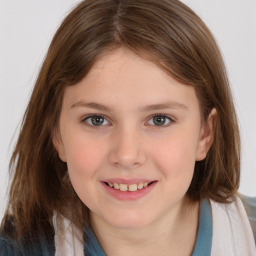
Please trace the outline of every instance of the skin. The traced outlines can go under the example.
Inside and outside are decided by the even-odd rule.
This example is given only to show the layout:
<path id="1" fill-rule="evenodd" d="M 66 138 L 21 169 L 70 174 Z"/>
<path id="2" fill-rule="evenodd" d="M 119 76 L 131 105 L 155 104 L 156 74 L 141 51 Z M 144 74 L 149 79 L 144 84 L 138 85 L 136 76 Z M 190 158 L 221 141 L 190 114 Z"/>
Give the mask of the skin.
<path id="1" fill-rule="evenodd" d="M 64 95 L 59 125 L 59 133 L 54 140 L 54 144 L 62 161 L 67 162 L 70 179 L 76 192 L 85 205 L 90 209 L 90 215 L 93 228 L 103 248 L 108 255 L 171 255 L 190 255 L 195 242 L 198 222 L 198 203 L 192 204 L 185 196 L 193 176 L 195 162 L 204 159 L 212 143 L 216 112 L 214 108 L 206 121 L 201 120 L 199 103 L 193 87 L 181 84 L 149 60 L 141 57 L 124 48 L 120 48 L 103 56 L 93 67 L 83 80 L 77 84 L 66 88 Z M 107 193 L 101 181 L 115 178 L 121 178 L 128 179 L 137 178 L 157 181 L 153 189 L 143 197 L 136 200 L 118 200 Z M 160 113 L 166 115 L 164 125 L 155 125 L 151 116 L 156 116 Z M 99 126 L 93 126 L 91 116 L 96 114 L 105 117 L 103 124 Z M 168 106 L 158 106 L 159 109 L 144 107 L 155 104 L 166 104 L 168 101 Z M 110 109 L 100 109 L 95 104 L 88 107 L 87 103 L 93 103 L 104 105 Z"/>

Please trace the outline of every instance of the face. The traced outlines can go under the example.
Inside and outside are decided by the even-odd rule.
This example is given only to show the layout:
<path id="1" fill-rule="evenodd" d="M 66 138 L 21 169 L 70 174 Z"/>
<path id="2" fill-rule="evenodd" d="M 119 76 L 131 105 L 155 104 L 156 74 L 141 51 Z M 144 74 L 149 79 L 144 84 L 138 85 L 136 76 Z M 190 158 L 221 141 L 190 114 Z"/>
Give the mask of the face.
<path id="1" fill-rule="evenodd" d="M 137 228 L 148 225 L 169 216 L 182 202 L 188 189 L 193 175 L 195 162 L 204 159 L 211 142 L 211 118 L 205 122 L 201 121 L 199 104 L 193 87 L 184 85 L 178 82 L 153 63 L 125 49 L 120 48 L 102 57 L 93 67 L 83 80 L 77 84 L 66 88 L 60 117 L 59 130 L 60 134 L 54 139 L 54 143 L 61 159 L 67 163 L 70 179 L 75 191 L 82 201 L 90 210 L 92 218 L 98 219 L 112 226 L 120 228 Z"/>

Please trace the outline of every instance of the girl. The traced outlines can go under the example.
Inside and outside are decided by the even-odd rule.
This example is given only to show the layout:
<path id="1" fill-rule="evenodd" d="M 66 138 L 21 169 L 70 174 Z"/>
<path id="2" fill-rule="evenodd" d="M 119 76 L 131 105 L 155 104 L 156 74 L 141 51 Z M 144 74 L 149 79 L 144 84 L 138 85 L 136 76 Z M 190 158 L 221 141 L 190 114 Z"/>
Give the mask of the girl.
<path id="1" fill-rule="evenodd" d="M 209 30 L 194 12 L 177 0 L 84 0 L 66 18 L 54 36 L 38 78 L 23 120 L 21 132 L 10 165 L 14 175 L 10 190 L 8 207 L 2 223 L 0 245 L 1 255 L 155 255 L 256 255 L 253 233 L 244 208 L 238 195 L 240 154 L 239 134 L 236 117 L 225 68 L 217 46 Z"/>

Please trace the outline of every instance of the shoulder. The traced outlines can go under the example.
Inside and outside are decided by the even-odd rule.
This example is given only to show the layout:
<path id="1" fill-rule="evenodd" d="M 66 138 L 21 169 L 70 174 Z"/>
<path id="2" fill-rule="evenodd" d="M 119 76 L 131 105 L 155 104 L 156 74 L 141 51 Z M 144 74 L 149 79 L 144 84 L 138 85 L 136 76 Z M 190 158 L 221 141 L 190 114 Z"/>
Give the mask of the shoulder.
<path id="1" fill-rule="evenodd" d="M 46 236 L 46 232 L 36 232 L 32 235 L 26 236 L 26 238 L 22 237 L 16 238 L 16 224 L 12 216 L 7 216 L 1 226 L 0 235 L 0 256 L 24 256 L 22 255 L 29 256 L 53 256 L 55 253 L 54 237 L 54 233 L 48 230 Z"/>
<path id="2" fill-rule="evenodd" d="M 225 216 L 230 220 L 228 221 L 232 220 L 231 224 L 233 224 L 233 228 L 237 228 L 239 225 L 244 227 L 248 225 L 247 229 L 247 230 L 251 229 L 254 237 L 255 242 L 256 240 L 256 197 L 249 197 L 241 194 L 238 196 L 236 196 L 235 200 L 230 203 L 226 204 L 214 202 L 215 201 L 210 200 L 211 202 L 212 210 L 216 219 L 221 220 L 224 222 L 225 218 Z M 244 219 L 248 219 L 250 221 L 244 221 L 246 220 Z M 219 216 L 218 217 L 217 219 L 215 215 Z M 251 231 L 247 231 L 249 232 L 251 233 Z M 247 225 L 246 222 L 249 224 Z"/>
<path id="3" fill-rule="evenodd" d="M 55 248 L 53 243 L 50 243 L 42 236 L 38 239 L 30 243 L 26 243 L 22 242 L 21 241 L 17 242 L 13 239 L 2 236 L 0 236 L 0 256 L 49 256 L 53 256 L 55 252 Z"/>
<path id="4" fill-rule="evenodd" d="M 19 255 L 23 255 L 21 249 L 18 244 L 13 238 L 14 237 L 15 229 L 15 223 L 13 218 L 11 217 L 13 216 L 6 216 L 3 220 L 1 224 L 0 233 L 0 256 L 7 256 L 11 255 L 15 256 Z"/>
<path id="5" fill-rule="evenodd" d="M 1 236 L 0 237 L 0 256 L 16 256 L 25 255 L 22 252 L 21 248 L 19 247 L 18 243 L 14 242 L 12 239 Z"/>
<path id="6" fill-rule="evenodd" d="M 2 228 L 0 232 L 0 256 L 24 256 L 22 255 L 29 256 L 53 256 L 55 252 L 54 240 L 54 236 L 48 236 L 41 234 L 36 234 L 32 237 L 26 238 L 21 237 L 15 240 L 15 224 L 12 219 L 8 219 L 6 223 L 5 228 Z"/>
<path id="7" fill-rule="evenodd" d="M 216 202 L 211 200 L 212 216 L 213 223 L 212 248 L 212 253 L 218 255 L 233 255 L 235 251 L 237 255 L 256 255 L 255 246 L 255 239 L 250 225 L 248 216 L 243 203 L 240 196 L 235 196 L 230 202 L 226 203 L 222 203 Z"/>
<path id="8" fill-rule="evenodd" d="M 256 241 L 256 197 L 251 197 L 243 195 L 240 195 L 240 197 L 242 201 L 244 206 L 250 222 L 254 236 L 254 237 Z"/>

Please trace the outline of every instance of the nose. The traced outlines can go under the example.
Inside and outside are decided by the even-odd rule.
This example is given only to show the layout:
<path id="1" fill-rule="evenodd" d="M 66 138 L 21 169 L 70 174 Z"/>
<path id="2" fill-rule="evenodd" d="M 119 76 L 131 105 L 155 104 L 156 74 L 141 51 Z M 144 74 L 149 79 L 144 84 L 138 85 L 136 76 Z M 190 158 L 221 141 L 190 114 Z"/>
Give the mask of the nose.
<path id="1" fill-rule="evenodd" d="M 124 128 L 116 132 L 111 141 L 112 146 L 109 158 L 111 163 L 111 164 L 124 170 L 127 170 L 137 168 L 145 163 L 146 157 L 145 150 L 143 146 L 143 142 L 141 134 L 135 129 L 128 128 Z"/>

